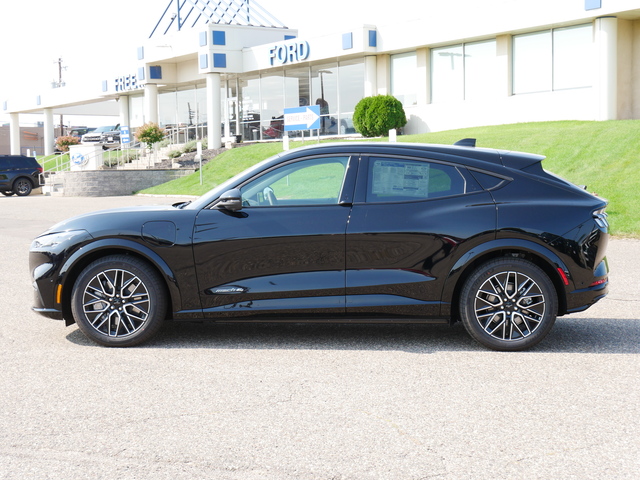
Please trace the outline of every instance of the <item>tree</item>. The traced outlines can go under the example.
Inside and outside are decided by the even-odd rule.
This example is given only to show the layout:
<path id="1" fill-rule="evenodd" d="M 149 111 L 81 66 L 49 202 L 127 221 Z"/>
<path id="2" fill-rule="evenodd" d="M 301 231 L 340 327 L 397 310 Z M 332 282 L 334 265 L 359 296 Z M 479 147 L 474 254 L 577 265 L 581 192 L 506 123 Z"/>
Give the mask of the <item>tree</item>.
<path id="1" fill-rule="evenodd" d="M 406 116 L 401 102 L 391 95 L 376 95 L 378 96 L 365 97 L 356 105 L 353 118 L 354 126 L 359 133 L 366 137 L 382 136 L 387 135 L 389 130 L 403 127 L 407 122 Z"/>
<path id="2" fill-rule="evenodd" d="M 136 139 L 140 142 L 144 142 L 152 148 L 154 144 L 159 142 L 163 140 L 166 135 L 166 131 L 164 129 L 160 128 L 158 124 L 153 122 L 149 122 L 137 128 L 135 134 Z"/>

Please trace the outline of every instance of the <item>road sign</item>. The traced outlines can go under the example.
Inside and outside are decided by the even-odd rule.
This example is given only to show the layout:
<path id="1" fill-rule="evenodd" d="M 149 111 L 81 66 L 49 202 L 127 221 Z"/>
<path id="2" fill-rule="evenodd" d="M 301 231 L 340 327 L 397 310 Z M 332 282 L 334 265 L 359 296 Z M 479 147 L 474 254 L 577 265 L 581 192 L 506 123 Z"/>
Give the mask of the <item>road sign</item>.
<path id="1" fill-rule="evenodd" d="M 320 128 L 320 105 L 312 105 L 314 106 L 298 107 L 284 109 L 284 130 L 286 131 L 318 129 Z"/>
<path id="2" fill-rule="evenodd" d="M 130 131 L 128 126 L 122 126 L 120 129 L 120 135 L 121 143 L 123 144 L 127 144 L 131 143 L 130 140 Z"/>

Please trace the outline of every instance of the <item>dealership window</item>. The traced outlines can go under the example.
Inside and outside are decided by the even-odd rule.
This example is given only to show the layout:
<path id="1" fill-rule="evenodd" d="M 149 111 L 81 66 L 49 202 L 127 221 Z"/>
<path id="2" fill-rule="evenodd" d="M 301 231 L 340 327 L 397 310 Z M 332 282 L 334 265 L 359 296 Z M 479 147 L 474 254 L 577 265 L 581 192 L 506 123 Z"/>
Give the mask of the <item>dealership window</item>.
<path id="1" fill-rule="evenodd" d="M 493 97 L 497 95 L 496 86 L 499 84 L 496 81 L 496 40 L 470 43 L 464 45 L 464 96 L 465 100 L 469 100 L 480 99 L 488 97 Z"/>
<path id="2" fill-rule="evenodd" d="M 320 107 L 321 118 L 320 129 L 320 133 L 325 135 L 338 133 L 337 121 L 336 121 L 338 109 L 338 65 L 335 63 L 320 65 L 311 67 L 311 80 L 312 104 Z"/>
<path id="3" fill-rule="evenodd" d="M 138 96 L 129 96 L 129 120 L 130 126 L 132 133 L 134 128 L 141 126 L 145 123 L 144 118 L 144 98 L 143 94 Z"/>
<path id="4" fill-rule="evenodd" d="M 496 40 L 483 41 L 431 49 L 431 102 L 441 102 L 478 99 L 495 96 L 497 92 L 495 79 L 496 65 Z"/>
<path id="5" fill-rule="evenodd" d="M 591 24 L 576 26 L 513 36 L 513 93 L 518 94 L 587 87 L 592 86 L 591 61 L 593 47 L 592 30 Z"/>
<path id="6" fill-rule="evenodd" d="M 179 88 L 161 92 L 158 96 L 158 114 L 160 126 L 165 128 L 172 143 L 184 143 L 188 141 L 201 139 L 206 137 L 206 89 L 202 87 L 197 88 Z"/>
<path id="7" fill-rule="evenodd" d="M 268 139 L 281 138 L 284 130 L 284 88 L 282 71 L 276 74 L 270 74 L 261 76 L 260 83 L 261 121 L 261 125 L 264 138 Z"/>
<path id="8" fill-rule="evenodd" d="M 356 133 L 352 119 L 356 104 L 364 97 L 364 63 L 362 59 L 358 59 L 352 61 L 340 62 L 339 67 L 339 103 L 340 107 L 339 120 L 339 134 L 349 134 Z"/>
<path id="9" fill-rule="evenodd" d="M 257 77 L 246 77 L 238 79 L 238 86 L 241 124 L 241 133 L 245 139 L 259 139 L 260 131 L 260 79 Z"/>
<path id="10" fill-rule="evenodd" d="M 343 62 L 325 64 L 309 67 L 299 66 L 255 77 L 239 77 L 237 80 L 242 123 L 241 133 L 245 139 L 269 139 L 280 138 L 284 132 L 284 109 L 302 106 L 319 106 L 321 115 L 319 135 L 334 135 L 355 133 L 352 120 L 353 112 L 357 103 L 364 96 L 364 62 L 361 58 Z M 289 132 L 293 137 L 301 132 Z M 228 97 L 232 98 L 236 96 L 230 92 Z"/>
<path id="11" fill-rule="evenodd" d="M 417 68 L 417 62 L 416 51 L 406 53 L 391 55 L 390 59 L 391 81 L 391 94 L 405 106 L 409 106 L 416 105 L 417 101 L 417 91 L 418 89 L 416 72 Z"/>
<path id="12" fill-rule="evenodd" d="M 284 83 L 285 87 L 285 108 L 303 107 L 311 104 L 310 97 L 310 87 L 309 70 L 308 66 L 303 68 L 296 68 L 288 70 L 285 73 Z"/>

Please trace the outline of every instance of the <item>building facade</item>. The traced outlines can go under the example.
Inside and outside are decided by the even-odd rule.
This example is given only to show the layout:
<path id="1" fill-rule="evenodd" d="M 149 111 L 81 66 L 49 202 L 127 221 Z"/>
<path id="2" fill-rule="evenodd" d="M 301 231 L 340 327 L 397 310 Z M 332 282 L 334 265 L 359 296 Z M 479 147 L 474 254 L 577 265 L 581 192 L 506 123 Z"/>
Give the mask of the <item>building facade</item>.
<path id="1" fill-rule="evenodd" d="M 196 2 L 201 13 L 209 11 L 210 22 L 156 36 L 137 49 L 138 69 L 132 72 L 115 73 L 102 81 L 92 98 L 74 98 L 70 91 L 67 98 L 38 96 L 36 101 L 4 100 L 3 111 L 11 114 L 11 153 L 21 151 L 18 129 L 20 113 L 44 112 L 45 148 L 53 144 L 53 116 L 59 110 L 109 103 L 120 116 L 120 124 L 134 128 L 152 120 L 165 127 L 178 142 L 208 136 L 210 147 L 219 147 L 227 137 L 248 140 L 279 139 L 283 134 L 283 110 L 294 106 L 319 105 L 322 117 L 319 135 L 354 135 L 352 118 L 355 106 L 362 97 L 390 93 L 403 103 L 408 120 L 404 133 L 418 133 L 481 125 L 554 120 L 603 120 L 640 118 L 640 0 L 539 0 L 535 2 L 505 1 L 479 2 L 475 10 L 456 13 L 453 2 L 450 15 L 429 16 L 429 11 L 414 20 L 392 25 L 367 25 L 315 38 L 301 38 L 297 31 L 283 26 L 252 2 L 243 2 L 231 16 L 206 9 L 209 2 Z"/>

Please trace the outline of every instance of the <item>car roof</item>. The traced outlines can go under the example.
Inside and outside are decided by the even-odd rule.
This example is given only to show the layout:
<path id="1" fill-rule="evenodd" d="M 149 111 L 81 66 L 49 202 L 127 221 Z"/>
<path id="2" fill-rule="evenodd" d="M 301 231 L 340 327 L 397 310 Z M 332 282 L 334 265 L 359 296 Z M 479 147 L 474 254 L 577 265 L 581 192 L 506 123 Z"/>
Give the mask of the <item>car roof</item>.
<path id="1" fill-rule="evenodd" d="M 486 162 L 496 165 L 512 168 L 522 169 L 533 164 L 541 162 L 545 157 L 541 155 L 528 153 L 469 146 L 433 144 L 402 142 L 336 142 L 300 147 L 280 155 L 280 159 L 286 156 L 296 157 L 300 154 L 345 153 L 378 154 L 385 155 L 409 155 L 425 157 L 436 155 L 443 159 L 447 159 L 461 163 L 478 166 L 483 166 L 473 161 Z"/>

